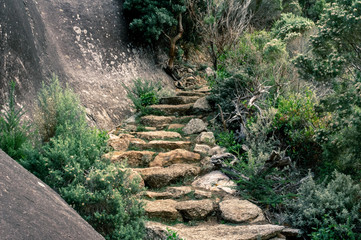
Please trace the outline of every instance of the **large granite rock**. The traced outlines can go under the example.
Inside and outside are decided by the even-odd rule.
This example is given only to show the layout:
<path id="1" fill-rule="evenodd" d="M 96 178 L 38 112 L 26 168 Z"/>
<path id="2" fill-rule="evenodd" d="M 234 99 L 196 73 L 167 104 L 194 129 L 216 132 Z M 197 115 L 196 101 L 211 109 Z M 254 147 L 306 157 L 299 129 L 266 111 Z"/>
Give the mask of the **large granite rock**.
<path id="1" fill-rule="evenodd" d="M 173 82 L 155 62 L 155 53 L 150 49 L 134 47 L 128 37 L 127 24 L 122 11 L 122 1 L 114 0 L 24 0 L 20 1 L 12 0 L 0 0 L 0 107 L 4 102 L 8 91 L 10 80 L 15 80 L 17 84 L 16 94 L 20 102 L 30 113 L 42 81 L 47 82 L 53 73 L 57 74 L 63 83 L 67 83 L 80 97 L 82 103 L 85 107 L 90 121 L 99 127 L 107 129 L 111 129 L 130 113 L 131 105 L 123 85 L 130 86 L 133 79 L 140 77 L 152 81 L 162 81 L 165 86 L 173 87 Z"/>
<path id="2" fill-rule="evenodd" d="M 84 220 L 54 191 L 48 186 L 25 169 L 0 150 L 0 239 L 5 240 L 12 240 L 45 239 L 60 240 L 71 239 L 76 240 L 103 239 L 103 237 L 99 234 Z"/>

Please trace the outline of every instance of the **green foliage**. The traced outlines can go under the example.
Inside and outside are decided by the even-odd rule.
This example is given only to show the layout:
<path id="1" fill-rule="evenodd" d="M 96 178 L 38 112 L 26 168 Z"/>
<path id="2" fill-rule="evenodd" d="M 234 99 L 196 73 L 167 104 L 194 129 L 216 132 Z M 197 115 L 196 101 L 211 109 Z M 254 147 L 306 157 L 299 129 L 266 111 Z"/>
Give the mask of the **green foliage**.
<path id="1" fill-rule="evenodd" d="M 323 101 L 321 106 L 323 111 L 332 113 L 332 117 L 328 126 L 329 127 L 318 132 L 317 140 L 322 143 L 324 157 L 333 167 L 345 173 L 351 174 L 356 178 L 361 179 L 361 157 L 360 153 L 361 145 L 361 74 L 359 74 L 355 81 L 350 84 L 346 83 L 339 85 L 334 94 L 331 95 Z"/>
<path id="2" fill-rule="evenodd" d="M 308 18 L 309 18 L 315 22 L 319 20 L 321 15 L 322 14 L 326 4 L 326 2 L 331 2 L 328 0 L 299 0 L 299 2 L 302 8 L 303 15 Z"/>
<path id="3" fill-rule="evenodd" d="M 24 157 L 24 145 L 29 139 L 29 135 L 30 127 L 29 123 L 22 121 L 22 117 L 25 113 L 23 109 L 16 107 L 15 98 L 14 91 L 15 93 L 15 82 L 12 81 L 10 87 L 9 95 L 7 104 L 3 110 L 0 114 L 0 148 L 5 152 L 11 157 L 16 160 L 18 160 Z"/>
<path id="4" fill-rule="evenodd" d="M 279 20 L 273 25 L 272 29 L 272 33 L 275 37 L 280 39 L 284 41 L 289 41 L 301 35 L 314 27 L 314 23 L 310 20 L 309 19 L 294 15 L 295 14 L 289 13 L 287 14 L 282 14 L 280 20 Z"/>
<path id="5" fill-rule="evenodd" d="M 177 26 L 178 21 L 177 19 L 178 15 L 185 12 L 186 10 L 185 4 L 183 0 L 166 1 L 166 0 L 153 1 L 149 0 L 125 0 L 123 6 L 123 7 L 127 14 L 131 19 L 129 27 L 133 33 L 137 36 L 141 37 L 141 41 L 146 41 L 150 42 L 157 41 L 163 32 L 168 32 L 173 27 Z"/>
<path id="6" fill-rule="evenodd" d="M 35 120 L 42 142 L 48 142 L 53 137 L 64 132 L 71 132 L 74 130 L 73 134 L 76 134 L 77 130 L 86 125 L 84 110 L 81 106 L 78 97 L 68 88 L 63 89 L 60 84 L 57 76 L 53 75 L 52 80 L 48 86 L 43 83 L 43 87 L 39 90 L 38 97 L 38 103 L 35 110 Z"/>
<path id="7" fill-rule="evenodd" d="M 287 56 L 286 47 L 284 43 L 278 39 L 273 39 L 265 45 L 263 51 L 263 55 L 265 60 L 272 62 L 274 62 L 280 59 L 282 59 L 283 56 Z"/>
<path id="8" fill-rule="evenodd" d="M 283 9 L 282 13 L 291 13 L 297 16 L 303 15 L 302 14 L 302 10 L 301 5 L 300 5 L 298 0 L 284 0 L 282 1 Z"/>
<path id="9" fill-rule="evenodd" d="M 258 29 L 262 29 L 269 28 L 272 24 L 275 21 L 279 18 L 281 14 L 283 9 L 282 6 L 282 0 L 258 0 L 256 1 L 252 1 L 251 6 L 251 10 L 254 14 L 254 15 L 251 20 L 251 25 L 257 28 Z"/>
<path id="10" fill-rule="evenodd" d="M 315 111 L 315 107 L 318 101 L 314 94 L 309 90 L 306 89 L 303 94 L 292 94 L 287 98 L 280 96 L 278 99 L 276 104 L 277 112 L 273 121 L 272 128 L 273 135 L 279 140 L 281 149 L 286 151 L 286 155 L 291 157 L 292 160 L 303 166 L 313 166 L 321 160 L 321 147 L 315 140 L 316 131 L 324 128 L 325 127 L 321 116 Z"/>
<path id="11" fill-rule="evenodd" d="M 288 217 L 293 226 L 303 229 L 307 233 L 311 233 L 313 229 L 328 228 L 332 228 L 333 233 L 336 237 L 333 239 L 350 239 L 348 236 L 350 230 L 355 231 L 356 227 L 360 226 L 361 222 L 360 210 L 361 204 L 361 186 L 352 181 L 351 177 L 335 171 L 332 180 L 328 183 L 325 182 L 318 184 L 314 181 L 311 175 L 302 184 L 298 191 L 298 198 L 289 202 L 290 211 Z M 315 233 L 316 236 L 322 233 Z"/>
<path id="12" fill-rule="evenodd" d="M 60 189 L 60 193 L 65 200 L 87 221 L 100 233 L 108 239 L 126 239 L 130 240 L 137 239 L 142 239 L 144 234 L 144 213 L 142 202 L 134 197 L 140 191 L 139 184 L 139 179 L 132 179 L 130 170 L 126 170 L 121 166 L 117 164 L 113 164 L 97 160 L 89 171 L 84 175 L 81 183 L 74 185 L 66 186 Z"/>
<path id="13" fill-rule="evenodd" d="M 232 167 L 232 172 L 228 172 L 236 178 L 237 187 L 242 198 L 250 200 L 265 207 L 271 207 L 276 208 L 277 206 L 285 201 L 285 199 L 290 198 L 294 196 L 287 187 L 293 184 L 293 180 L 290 175 L 285 172 L 280 171 L 276 169 L 270 169 L 269 171 L 261 173 L 256 170 L 255 166 L 244 161 L 241 161 Z M 245 161 L 248 157 L 244 157 Z"/>
<path id="14" fill-rule="evenodd" d="M 353 240 L 361 239 L 361 235 L 358 234 L 352 231 L 353 227 L 348 220 L 347 224 L 338 225 L 334 224 L 331 224 L 327 226 L 318 228 L 319 229 L 314 229 L 315 231 L 311 233 L 310 237 L 311 236 L 312 240 L 327 240 L 331 239 L 338 240 L 348 239 Z M 340 228 L 341 229 L 343 233 L 341 237 L 338 233 Z"/>
<path id="15" fill-rule="evenodd" d="M 317 25 L 319 30 L 316 36 L 312 38 L 313 55 L 301 55 L 296 60 L 301 76 L 306 79 L 313 79 L 321 81 L 329 81 L 346 73 L 351 73 L 356 69 L 361 69 L 361 59 L 360 55 L 361 37 L 361 2 L 358 0 L 336 0 L 331 3 L 327 3 L 321 18 Z"/>
<path id="16" fill-rule="evenodd" d="M 144 80 L 143 80 L 139 78 L 134 80 L 133 81 L 133 86 L 130 88 L 124 85 L 123 85 L 127 92 L 128 99 L 132 100 L 132 101 L 137 111 L 141 111 L 145 110 L 146 107 L 150 105 L 157 104 L 159 100 L 158 93 L 158 92 L 161 88 L 161 84 L 158 82 L 154 83 L 150 81 Z"/>
<path id="17" fill-rule="evenodd" d="M 240 155 L 242 152 L 242 146 L 241 144 L 237 142 L 235 135 L 233 131 L 229 131 L 231 132 L 220 132 L 216 134 L 216 141 L 219 146 L 224 147 L 228 150 L 227 151 L 233 154 Z"/>
<path id="18" fill-rule="evenodd" d="M 133 196 L 141 191 L 138 180 L 134 179 L 122 166 L 114 164 L 107 160 L 101 160 L 102 155 L 107 151 L 107 133 L 96 129 L 92 129 L 87 125 L 84 109 L 80 106 L 80 102 L 76 95 L 68 88 L 63 89 L 60 85 L 58 80 L 55 76 L 49 86 L 45 86 L 40 90 L 37 114 L 41 121 L 37 122 L 41 134 L 42 145 L 29 153 L 27 158 L 22 159 L 21 163 L 29 170 L 38 175 L 41 179 L 58 192 L 86 220 L 100 233 L 107 239 L 142 239 L 144 232 L 144 213 L 141 202 Z M 51 115 L 49 119 L 46 119 L 47 113 Z"/>
<path id="19" fill-rule="evenodd" d="M 176 231 L 175 231 L 171 229 L 167 228 L 167 240 L 182 240 L 184 239 L 180 238 Z"/>

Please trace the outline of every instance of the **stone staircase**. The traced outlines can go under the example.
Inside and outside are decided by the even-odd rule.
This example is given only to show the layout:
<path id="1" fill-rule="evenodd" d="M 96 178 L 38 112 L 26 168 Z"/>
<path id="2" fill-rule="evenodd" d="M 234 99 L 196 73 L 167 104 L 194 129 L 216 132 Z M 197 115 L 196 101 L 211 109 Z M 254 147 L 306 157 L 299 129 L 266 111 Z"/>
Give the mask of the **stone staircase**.
<path id="1" fill-rule="evenodd" d="M 176 231 L 181 238 L 189 240 L 218 239 L 236 240 L 243 239 L 284 239 L 288 236 L 295 236 L 295 232 L 282 226 L 269 224 L 260 208 L 249 201 L 240 199 L 236 194 L 235 185 L 225 174 L 215 168 L 210 161 L 210 156 L 218 154 L 224 154 L 224 150 L 216 145 L 213 133 L 207 131 L 204 121 L 206 114 L 210 109 L 205 99 L 208 92 L 207 87 L 199 90 L 178 92 L 176 96 L 161 99 L 159 105 L 152 105 L 151 108 L 162 111 L 164 116 L 149 115 L 141 117 L 139 122 L 128 120 L 126 124 L 110 132 L 110 138 L 108 144 L 115 149 L 106 156 L 113 161 L 126 161 L 135 175 L 140 175 L 147 190 L 144 194 L 143 199 L 148 220 L 146 224 L 147 232 L 147 239 L 167 239 L 168 229 Z"/>

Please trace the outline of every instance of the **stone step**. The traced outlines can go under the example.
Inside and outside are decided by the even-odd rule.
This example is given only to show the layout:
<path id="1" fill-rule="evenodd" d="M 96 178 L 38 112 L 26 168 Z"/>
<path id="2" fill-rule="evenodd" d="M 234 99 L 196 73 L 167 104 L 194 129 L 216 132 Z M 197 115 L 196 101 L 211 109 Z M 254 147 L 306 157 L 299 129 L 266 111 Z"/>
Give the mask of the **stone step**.
<path id="1" fill-rule="evenodd" d="M 208 199 L 200 200 L 178 201 L 171 199 L 165 199 L 152 201 L 143 200 L 145 204 L 145 211 L 147 216 L 152 219 L 160 219 L 166 222 L 177 221 L 184 221 L 186 222 L 196 220 L 205 220 L 214 212 L 215 206 L 212 200 Z"/>
<path id="2" fill-rule="evenodd" d="M 110 152 L 104 155 L 105 158 L 109 158 L 111 161 L 116 162 L 126 161 L 129 166 L 132 167 L 144 167 L 144 166 L 148 167 L 150 162 L 152 161 L 155 154 L 155 152 L 149 151 L 113 151 L 115 152 Z"/>
<path id="3" fill-rule="evenodd" d="M 157 127 L 162 126 L 169 124 L 177 118 L 174 116 L 160 116 L 152 115 L 148 115 L 146 116 L 141 117 L 141 122 L 145 125 Z"/>
<path id="4" fill-rule="evenodd" d="M 167 239 L 168 228 L 174 231 L 180 236 L 178 237 L 189 240 L 219 240 L 223 239 L 232 240 L 254 240 L 259 239 L 266 240 L 275 237 L 282 232 L 285 227 L 276 225 L 269 224 L 257 225 L 232 225 L 220 224 L 213 222 L 201 223 L 196 226 L 190 226 L 182 224 L 178 224 L 173 226 L 168 226 L 164 224 L 158 222 L 154 222 L 148 221 L 146 224 L 146 235 L 145 240 L 158 239 Z"/>
<path id="5" fill-rule="evenodd" d="M 178 96 L 193 96 L 202 97 L 206 95 L 205 93 L 198 91 L 180 91 L 175 94 Z"/>
<path id="6" fill-rule="evenodd" d="M 137 137 L 148 140 L 159 139 L 170 139 L 179 138 L 183 137 L 177 132 L 167 131 L 149 131 L 147 132 L 138 132 L 136 133 Z"/>
<path id="7" fill-rule="evenodd" d="M 191 152 L 187 150 L 183 149 L 177 149 L 164 153 L 159 153 L 155 158 L 149 165 L 151 167 L 164 167 L 169 166 L 173 164 L 188 163 L 195 163 L 200 162 L 201 158 L 201 155 L 197 153 Z"/>
<path id="8" fill-rule="evenodd" d="M 184 104 L 195 103 L 199 98 L 199 96 L 176 96 L 174 97 L 169 97 L 161 98 L 159 102 L 160 104 L 164 104 L 175 105 Z"/>
<path id="9" fill-rule="evenodd" d="M 203 199 L 205 200 L 196 200 L 182 201 L 177 203 L 175 207 L 182 216 L 183 217 L 183 221 L 187 222 L 196 220 L 197 221 L 201 220 L 205 220 L 211 215 L 212 215 L 215 209 L 215 204 L 212 200 L 208 199 Z"/>
<path id="10" fill-rule="evenodd" d="M 133 146 L 140 149 L 145 150 L 149 149 L 164 150 L 184 149 L 189 150 L 191 149 L 192 143 L 189 141 L 171 141 L 157 140 L 153 140 L 147 143 L 135 143 L 131 145 Z"/>
<path id="11" fill-rule="evenodd" d="M 177 202 L 177 201 L 171 199 L 167 199 L 165 200 L 161 200 L 151 201 L 143 200 L 144 204 L 145 202 L 145 207 L 144 207 L 146 214 L 148 218 L 153 219 L 161 220 L 167 222 L 178 221 L 182 221 L 182 217 L 181 215 L 176 208 Z"/>
<path id="12" fill-rule="evenodd" d="M 141 168 L 135 168 L 134 171 L 138 172 L 142 177 L 145 183 L 145 185 L 151 188 L 161 188 L 177 182 L 189 177 L 194 177 L 201 173 L 201 169 L 199 166 L 188 164 L 174 164 L 169 167 L 165 168 L 161 167 Z"/>
<path id="13" fill-rule="evenodd" d="M 189 103 L 189 104 L 170 105 L 166 104 L 152 105 L 149 107 L 155 110 L 159 110 L 163 112 L 168 115 L 173 115 L 175 114 L 184 116 L 185 115 L 192 114 L 192 111 L 193 103 Z"/>
<path id="14" fill-rule="evenodd" d="M 205 191 L 193 188 L 194 187 L 188 186 L 181 186 L 177 187 L 167 187 L 165 191 L 163 192 L 158 192 L 146 191 L 144 196 L 150 199 L 181 199 L 185 200 L 198 199 L 198 200 L 203 199 L 211 199 L 214 195 L 209 191 Z"/>

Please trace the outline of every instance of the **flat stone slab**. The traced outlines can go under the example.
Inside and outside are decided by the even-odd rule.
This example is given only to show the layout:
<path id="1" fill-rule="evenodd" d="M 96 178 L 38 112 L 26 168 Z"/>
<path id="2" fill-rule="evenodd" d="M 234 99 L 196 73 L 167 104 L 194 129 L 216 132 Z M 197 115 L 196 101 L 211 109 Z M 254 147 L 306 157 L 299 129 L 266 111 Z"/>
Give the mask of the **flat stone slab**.
<path id="1" fill-rule="evenodd" d="M 176 149 L 169 152 L 163 153 L 159 153 L 155 158 L 149 165 L 151 167 L 160 166 L 168 166 L 173 164 L 182 163 L 194 163 L 198 161 L 200 161 L 201 157 L 200 154 L 188 151 L 184 149 Z"/>
<path id="2" fill-rule="evenodd" d="M 161 219 L 168 222 L 171 221 L 176 221 L 176 220 L 180 221 L 182 220 L 182 216 L 181 215 L 176 209 L 177 202 L 175 200 L 167 199 L 165 200 L 146 201 L 142 200 L 145 202 L 145 207 L 144 207 L 146 214 L 149 218 L 152 218 Z"/>
<path id="3" fill-rule="evenodd" d="M 182 216 L 185 221 L 196 220 L 205 220 L 209 215 L 213 213 L 214 209 L 214 206 L 212 200 L 208 199 L 204 199 L 206 200 L 194 200 L 178 202 L 176 206 L 176 209 L 180 212 Z"/>
<path id="4" fill-rule="evenodd" d="M 281 226 L 268 224 L 262 225 L 230 225 L 210 223 L 202 223 L 197 226 L 189 226 L 182 224 L 178 224 L 174 226 L 169 226 L 156 222 L 146 222 L 146 235 L 145 240 L 158 239 L 166 239 L 167 229 L 168 228 L 176 232 L 181 238 L 189 240 L 259 240 L 257 239 L 265 240 L 270 239 L 277 236 L 285 227 Z"/>
<path id="5" fill-rule="evenodd" d="M 146 185 L 152 188 L 160 188 L 166 186 L 170 184 L 178 181 L 186 177 L 193 177 L 198 175 L 201 171 L 200 167 L 194 165 L 188 164 L 175 164 L 167 168 L 159 167 L 132 169 L 138 172 L 142 177 Z"/>
<path id="6" fill-rule="evenodd" d="M 229 222 L 236 223 L 254 223 L 258 222 L 265 221 L 265 218 L 263 213 L 261 209 L 256 205 L 246 200 L 234 199 L 228 199 L 230 200 L 225 200 L 219 203 L 219 208 L 221 213 L 221 217 L 225 220 Z"/>
<path id="7" fill-rule="evenodd" d="M 145 125 L 157 127 L 160 126 L 167 124 L 169 124 L 177 118 L 174 116 L 160 116 L 152 115 L 149 115 L 141 117 L 141 122 Z"/>
<path id="8" fill-rule="evenodd" d="M 146 191 L 144 195 L 149 198 L 154 199 L 169 199 L 173 198 L 173 195 L 169 192 L 158 192 Z"/>
<path id="9" fill-rule="evenodd" d="M 180 186 L 178 187 L 167 187 L 167 192 L 169 192 L 171 193 L 173 198 L 179 198 L 184 196 L 192 192 L 192 188 L 189 186 Z"/>
<path id="10" fill-rule="evenodd" d="M 173 124 L 170 124 L 168 127 L 169 130 L 176 129 L 180 129 L 184 127 L 186 125 L 182 124 L 178 124 L 177 123 Z"/>
<path id="11" fill-rule="evenodd" d="M 112 161 L 114 162 L 119 161 L 126 161 L 130 167 L 148 166 L 149 164 L 152 160 L 155 153 L 156 152 L 148 151 L 118 151 L 114 152 L 111 152 L 104 155 L 104 157 L 108 158 Z"/>
<path id="12" fill-rule="evenodd" d="M 155 149 L 168 150 L 183 149 L 190 150 L 191 146 L 192 143 L 189 141 L 168 141 L 158 140 L 154 140 L 147 143 L 143 143 L 135 144 L 133 145 L 141 149 Z"/>
<path id="13" fill-rule="evenodd" d="M 136 135 L 140 138 L 148 140 L 159 139 L 166 139 L 179 138 L 183 137 L 177 132 L 165 131 L 150 131 L 148 132 L 137 132 Z"/>
<path id="14" fill-rule="evenodd" d="M 98 233 L 72 208 L 53 190 L 43 182 L 25 169 L 0 149 L 0 237 L 2 240 L 25 239 L 50 239 L 54 240 L 75 239 L 84 240 L 95 239 L 105 239 Z"/>
<path id="15" fill-rule="evenodd" d="M 195 103 L 199 98 L 199 96 L 174 96 L 176 97 L 171 97 L 161 98 L 159 102 L 160 104 L 164 104 L 175 105 L 184 104 Z"/>
<path id="16" fill-rule="evenodd" d="M 192 109 L 193 105 L 193 103 L 188 103 L 190 104 L 169 105 L 165 104 L 155 105 L 151 105 L 150 108 L 164 112 L 165 114 L 172 115 L 176 114 L 179 115 L 186 115 L 190 113 Z"/>

